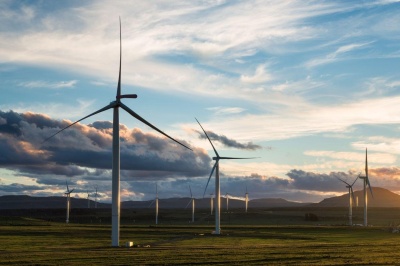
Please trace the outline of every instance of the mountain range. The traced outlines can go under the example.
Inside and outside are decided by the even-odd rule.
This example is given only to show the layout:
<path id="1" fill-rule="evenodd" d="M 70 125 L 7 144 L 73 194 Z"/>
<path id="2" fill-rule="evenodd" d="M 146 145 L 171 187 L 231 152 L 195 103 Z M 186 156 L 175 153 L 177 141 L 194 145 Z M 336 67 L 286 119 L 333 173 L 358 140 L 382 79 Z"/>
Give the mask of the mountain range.
<path id="1" fill-rule="evenodd" d="M 66 197 L 38 197 L 23 195 L 6 195 L 0 197 L 0 209 L 52 209 L 65 208 L 66 204 Z M 249 208 L 270 208 L 293 207 L 348 207 L 349 199 L 348 193 L 338 196 L 325 199 L 318 203 L 301 203 L 278 198 L 266 198 L 249 200 Z M 368 190 L 368 207 L 400 207 L 400 195 L 383 188 L 373 187 L 373 198 Z M 167 199 L 159 199 L 159 209 L 184 209 L 188 204 L 191 198 L 169 198 Z M 154 208 L 153 200 L 148 201 L 127 201 L 121 202 L 121 208 L 128 209 L 133 209 Z M 71 208 L 88 208 L 88 203 L 87 199 L 71 197 Z M 245 208 L 245 201 L 231 198 L 229 200 L 229 209 Z M 210 207 L 210 198 L 203 198 L 199 199 L 195 199 L 196 208 L 205 209 Z M 357 197 L 359 207 L 363 207 L 363 191 L 355 191 L 354 194 L 356 201 L 352 206 L 357 206 Z M 97 208 L 111 208 L 111 204 L 107 203 L 97 203 Z M 221 198 L 221 208 L 226 210 L 226 198 Z M 90 200 L 90 207 L 94 208 L 94 201 Z"/>

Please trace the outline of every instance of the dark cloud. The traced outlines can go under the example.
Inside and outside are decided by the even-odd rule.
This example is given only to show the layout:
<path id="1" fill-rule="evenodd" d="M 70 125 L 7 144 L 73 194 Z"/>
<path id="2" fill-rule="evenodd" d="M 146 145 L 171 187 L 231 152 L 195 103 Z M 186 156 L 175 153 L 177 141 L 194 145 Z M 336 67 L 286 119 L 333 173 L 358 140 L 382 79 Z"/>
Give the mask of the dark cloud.
<path id="1" fill-rule="evenodd" d="M 52 184 L 50 176 L 74 177 L 105 180 L 104 172 L 110 175 L 110 170 L 112 166 L 112 123 L 105 121 L 95 122 L 88 126 L 79 123 L 43 143 L 45 139 L 70 123 L 70 121 L 60 121 L 54 120 L 45 115 L 28 112 L 20 114 L 12 111 L 6 112 L 0 111 L 0 161 L 0 166 L 30 176 L 35 176 L 40 184 Z M 120 124 L 121 149 L 121 161 L 122 179 L 127 179 L 181 177 L 192 177 L 205 175 L 210 167 L 211 160 L 204 149 L 193 148 L 193 152 L 184 148 L 156 133 L 147 133 L 136 128 L 132 130 Z M 94 172 L 101 171 L 100 175 Z"/>
<path id="2" fill-rule="evenodd" d="M 245 150 L 253 150 L 262 149 L 262 146 L 249 142 L 245 144 L 237 142 L 236 140 L 230 139 L 223 135 L 219 135 L 211 131 L 206 131 L 209 138 L 213 141 L 217 141 L 224 145 L 224 146 L 229 147 Z M 199 135 L 200 139 L 207 139 L 207 138 L 202 131 L 199 131 L 195 130 Z"/>

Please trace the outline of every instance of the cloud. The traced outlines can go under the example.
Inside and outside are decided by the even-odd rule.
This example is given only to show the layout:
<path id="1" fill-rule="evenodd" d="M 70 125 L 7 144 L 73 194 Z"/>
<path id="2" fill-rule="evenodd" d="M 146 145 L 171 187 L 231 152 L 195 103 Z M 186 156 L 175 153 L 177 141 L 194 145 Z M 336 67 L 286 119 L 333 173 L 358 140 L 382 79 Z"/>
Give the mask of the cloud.
<path id="1" fill-rule="evenodd" d="M 223 115 L 238 114 L 243 113 L 246 109 L 238 107 L 226 107 L 228 108 L 220 107 L 209 107 L 211 108 L 207 108 L 207 110 L 214 111 L 214 114 L 217 115 Z"/>
<path id="2" fill-rule="evenodd" d="M 253 150 L 262 149 L 262 146 L 249 142 L 244 144 L 238 142 L 223 135 L 219 135 L 211 131 L 206 131 L 210 139 L 219 142 L 225 146 L 244 150 Z M 201 139 L 207 139 L 207 138 L 203 133 L 203 132 L 195 130 L 199 135 L 200 140 Z"/>
<path id="3" fill-rule="evenodd" d="M 29 88 L 46 88 L 55 89 L 66 88 L 70 88 L 75 86 L 77 82 L 77 80 L 73 80 L 69 81 L 52 82 L 42 81 L 37 81 L 23 82 L 18 85 L 24 87 Z"/>
<path id="4" fill-rule="evenodd" d="M 264 83 L 268 81 L 272 80 L 272 76 L 266 71 L 266 65 L 264 64 L 262 65 L 257 66 L 257 68 L 254 75 L 250 76 L 246 75 L 241 75 L 240 80 L 245 83 L 256 83 L 254 84 Z"/>
<path id="5" fill-rule="evenodd" d="M 44 139 L 71 122 L 69 121 L 58 121 L 42 114 L 28 113 L 4 112 L 0 111 L 0 117 L 8 122 L 0 126 L 0 152 L 6 156 L 0 156 L 0 166 L 21 173 L 36 175 L 37 182 L 45 184 L 48 176 L 54 175 L 96 179 L 103 180 L 104 171 L 97 170 L 109 170 L 111 166 L 111 148 L 112 130 L 106 122 L 95 122 L 90 125 L 77 124 L 42 144 Z M 183 148 L 162 137 L 152 133 L 146 133 L 137 128 L 130 129 L 121 124 L 120 130 L 121 144 L 121 169 L 123 174 L 122 179 L 129 179 L 181 177 L 193 177 L 206 174 L 211 161 L 205 150 L 193 147 L 193 152 Z"/>

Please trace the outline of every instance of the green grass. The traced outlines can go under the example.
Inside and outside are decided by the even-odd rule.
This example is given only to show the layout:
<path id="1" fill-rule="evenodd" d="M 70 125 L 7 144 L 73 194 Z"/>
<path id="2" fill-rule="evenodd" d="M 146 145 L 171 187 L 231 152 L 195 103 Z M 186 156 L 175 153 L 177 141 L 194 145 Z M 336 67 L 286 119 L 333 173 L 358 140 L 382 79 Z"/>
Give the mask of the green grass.
<path id="1" fill-rule="evenodd" d="M 129 248 L 111 248 L 111 225 L 88 225 L 52 223 L 31 219 L 15 218 L 13 225 L 0 225 L 0 265 L 156 265 L 209 265 L 213 264 L 254 265 L 366 265 L 370 264 L 391 265 L 400 263 L 400 235 L 389 232 L 387 227 L 357 227 L 301 225 L 280 226 L 270 225 L 265 226 L 257 225 L 240 226 L 236 225 L 225 225 L 221 236 L 210 235 L 213 226 L 164 226 L 152 227 L 141 225 L 125 225 L 121 227 L 121 245 L 130 240 L 143 247 Z"/>

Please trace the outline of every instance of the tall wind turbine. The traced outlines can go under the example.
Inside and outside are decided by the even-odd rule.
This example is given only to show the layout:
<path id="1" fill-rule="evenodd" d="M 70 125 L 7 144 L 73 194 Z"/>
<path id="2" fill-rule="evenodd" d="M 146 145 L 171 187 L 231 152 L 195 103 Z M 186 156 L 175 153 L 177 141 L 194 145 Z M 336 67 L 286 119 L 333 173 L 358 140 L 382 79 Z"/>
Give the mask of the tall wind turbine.
<path id="1" fill-rule="evenodd" d="M 88 208 L 90 208 L 90 195 L 88 189 L 87 192 L 87 196 L 88 204 Z"/>
<path id="2" fill-rule="evenodd" d="M 248 203 L 249 199 L 248 195 L 247 186 L 246 186 L 245 201 L 245 210 L 246 214 L 248 210 Z"/>
<path id="3" fill-rule="evenodd" d="M 355 201 L 354 195 L 353 188 L 352 188 L 356 181 L 357 181 L 358 177 L 357 177 L 351 185 L 345 181 L 339 178 L 338 179 L 344 183 L 346 184 L 346 188 L 350 189 L 349 190 L 349 225 L 351 226 L 353 225 L 352 218 L 352 211 L 353 201 Z"/>
<path id="4" fill-rule="evenodd" d="M 368 186 L 370 190 L 372 198 L 373 196 L 373 194 L 368 175 L 368 165 L 367 152 L 367 148 L 366 150 L 365 169 L 365 176 L 359 176 L 360 179 L 363 179 L 364 199 L 364 226 L 366 226 L 368 225 L 367 218 L 367 203 L 368 205 L 367 191 L 366 187 Z"/>
<path id="5" fill-rule="evenodd" d="M 212 192 L 210 195 L 210 212 L 211 216 L 213 212 L 213 205 L 214 201 L 213 194 Z"/>
<path id="6" fill-rule="evenodd" d="M 90 114 L 60 130 L 43 141 L 46 141 L 64 130 L 85 119 L 94 115 L 113 108 L 113 131 L 112 146 L 113 146 L 112 181 L 112 246 L 115 247 L 119 246 L 120 220 L 120 149 L 119 126 L 119 108 L 123 109 L 132 116 L 153 129 L 175 142 L 186 148 L 191 149 L 180 142 L 174 139 L 147 121 L 120 101 L 124 98 L 130 98 L 132 99 L 137 98 L 137 94 L 121 94 L 121 70 L 122 54 L 121 19 L 120 22 L 120 48 L 119 73 L 116 97 L 115 101 L 114 101 L 93 113 Z"/>
<path id="7" fill-rule="evenodd" d="M 215 234 L 219 234 L 221 233 L 220 228 L 220 208 L 221 204 L 220 191 L 219 168 L 219 160 L 224 159 L 254 159 L 252 158 L 247 158 L 225 157 L 220 157 L 218 153 L 206 132 L 197 119 L 196 119 L 210 143 L 215 153 L 216 157 L 213 157 L 213 160 L 215 160 L 215 163 L 211 171 L 204 193 L 203 198 L 204 196 L 210 180 L 215 169 L 215 195 L 216 199 L 215 216 Z"/>
<path id="8" fill-rule="evenodd" d="M 67 192 L 66 190 L 65 194 L 67 197 L 67 202 L 66 217 L 66 222 L 68 225 L 69 221 L 70 205 L 70 195 L 73 191 L 75 189 L 69 190 L 69 189 L 67 181 L 66 182 Z"/>
<path id="9" fill-rule="evenodd" d="M 187 208 L 188 207 L 191 202 L 192 204 L 192 223 L 194 223 L 195 219 L 194 220 L 195 206 L 195 200 L 192 193 L 190 185 L 189 184 L 190 195 L 191 193 L 191 198 L 189 202 L 188 203 L 185 208 Z"/>

